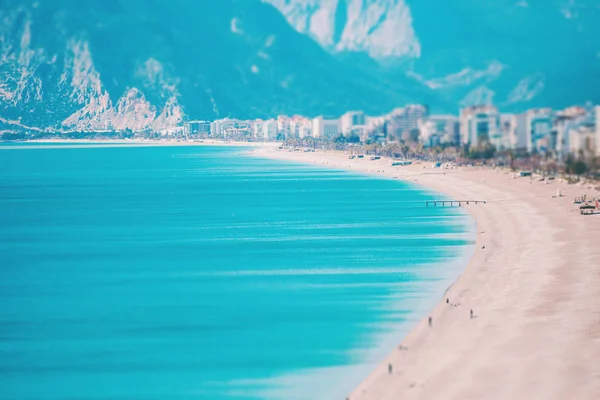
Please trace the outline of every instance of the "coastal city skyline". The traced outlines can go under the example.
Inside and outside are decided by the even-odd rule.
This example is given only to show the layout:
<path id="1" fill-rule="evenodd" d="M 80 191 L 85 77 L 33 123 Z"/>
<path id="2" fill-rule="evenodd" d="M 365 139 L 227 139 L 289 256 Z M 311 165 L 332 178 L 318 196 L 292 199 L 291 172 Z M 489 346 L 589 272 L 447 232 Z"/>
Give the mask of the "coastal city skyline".
<path id="1" fill-rule="evenodd" d="M 564 109 L 538 108 L 528 109 L 521 113 L 503 113 L 494 105 L 473 106 L 462 108 L 457 115 L 447 114 L 430 114 L 429 109 L 426 105 L 413 104 L 397 108 L 383 116 L 370 116 L 362 111 L 349 111 L 338 117 L 320 115 L 314 118 L 297 115 L 291 116 L 282 115 L 269 119 L 242 120 L 233 118 L 227 118 L 210 121 L 195 120 L 186 122 L 180 129 L 184 135 L 202 135 L 215 137 L 271 141 L 299 138 L 335 139 L 340 136 L 359 138 L 361 142 L 372 141 L 378 142 L 405 140 L 417 141 L 425 147 L 434 147 L 439 145 L 472 146 L 477 147 L 483 144 L 493 145 L 497 150 L 521 150 L 530 153 L 551 154 L 562 160 L 569 155 L 589 154 L 600 155 L 600 106 L 588 102 L 585 106 L 576 105 Z"/>

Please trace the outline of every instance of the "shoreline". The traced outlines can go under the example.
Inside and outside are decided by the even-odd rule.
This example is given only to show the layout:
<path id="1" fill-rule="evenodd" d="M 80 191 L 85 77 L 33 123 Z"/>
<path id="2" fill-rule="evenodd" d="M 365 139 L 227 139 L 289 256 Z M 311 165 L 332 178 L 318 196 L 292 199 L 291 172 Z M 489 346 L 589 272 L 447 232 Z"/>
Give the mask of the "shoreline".
<path id="1" fill-rule="evenodd" d="M 91 139 L 42 139 L 40 140 L 14 141 L 8 141 L 0 142 L 0 144 L 10 144 L 10 146 L 0 146 L 0 149 L 6 150 L 15 149 L 40 149 L 63 148 L 92 148 L 111 147 L 115 148 L 122 147 L 155 147 L 178 146 L 210 146 L 233 147 L 250 147 L 254 148 L 269 147 L 276 147 L 280 145 L 276 142 L 248 142 L 230 141 L 211 139 L 198 141 L 190 140 L 186 141 L 174 140 L 127 139 L 118 140 L 110 139 L 103 140 Z"/>
<path id="2" fill-rule="evenodd" d="M 457 200 L 486 200 L 487 204 L 463 205 L 476 221 L 476 243 L 473 255 L 456 280 L 446 290 L 449 305 L 442 298 L 430 312 L 432 327 L 428 323 L 428 315 L 411 327 L 407 336 L 398 339 L 397 345 L 349 395 L 348 400 L 419 399 L 539 398 L 552 399 L 576 398 L 581 399 L 600 399 L 600 305 L 600 253 L 597 244 L 600 233 L 600 215 L 581 216 L 572 201 L 576 196 L 600 197 L 600 192 L 557 180 L 545 181 L 515 177 L 506 171 L 488 168 L 463 167 L 450 169 L 433 168 L 425 163 L 392 168 L 390 160 L 349 159 L 341 152 L 294 152 L 257 148 L 249 151 L 256 156 L 314 164 L 407 181 Z M 565 197 L 557 197 L 559 189 Z M 391 363 L 393 372 L 387 371 Z"/>

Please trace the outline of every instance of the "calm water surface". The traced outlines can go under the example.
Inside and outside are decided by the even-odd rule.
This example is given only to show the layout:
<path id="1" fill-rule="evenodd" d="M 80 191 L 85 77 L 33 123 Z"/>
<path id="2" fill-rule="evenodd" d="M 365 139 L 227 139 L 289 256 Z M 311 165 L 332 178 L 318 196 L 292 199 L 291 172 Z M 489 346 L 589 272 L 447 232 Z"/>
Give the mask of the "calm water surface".
<path id="1" fill-rule="evenodd" d="M 375 179 L 343 171 L 249 157 L 242 148 L 193 147 L 37 148 L 0 149 L 0 399 L 319 399 L 342 398 L 385 352 L 400 340 L 410 323 L 432 305 L 460 271 L 459 260 L 469 248 L 471 221 L 456 209 L 424 208 L 424 200 L 440 197 L 398 181 Z"/>

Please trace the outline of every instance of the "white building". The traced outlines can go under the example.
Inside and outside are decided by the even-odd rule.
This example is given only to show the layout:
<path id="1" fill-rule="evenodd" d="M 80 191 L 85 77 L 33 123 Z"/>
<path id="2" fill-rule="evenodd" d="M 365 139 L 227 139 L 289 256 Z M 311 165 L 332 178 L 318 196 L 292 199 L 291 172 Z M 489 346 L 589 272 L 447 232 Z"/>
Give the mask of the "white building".
<path id="1" fill-rule="evenodd" d="M 210 135 L 214 136 L 225 137 L 236 137 L 242 135 L 246 136 L 252 134 L 253 130 L 253 123 L 249 121 L 225 118 L 226 119 L 214 120 L 210 125 Z"/>
<path id="2" fill-rule="evenodd" d="M 266 141 L 269 141 L 276 140 L 278 135 L 278 127 L 277 120 L 273 119 L 269 119 L 271 120 L 264 121 L 262 124 L 262 139 Z"/>
<path id="3" fill-rule="evenodd" d="M 306 118 L 299 116 L 293 116 L 290 121 L 290 135 L 294 137 L 303 138 L 310 137 L 311 133 L 312 121 Z"/>
<path id="4" fill-rule="evenodd" d="M 366 117 L 363 111 L 349 111 L 343 115 L 340 119 L 340 123 L 341 133 L 345 136 L 349 136 L 354 135 L 358 136 L 362 138 L 364 135 L 366 127 Z"/>
<path id="5" fill-rule="evenodd" d="M 549 150 L 551 147 L 551 134 L 553 126 L 553 111 L 549 108 L 543 108 L 539 109 L 531 109 L 526 112 L 526 131 L 527 151 L 530 153 L 540 151 L 544 152 Z"/>
<path id="6" fill-rule="evenodd" d="M 570 130 L 570 153 L 576 156 L 582 154 L 586 156 L 593 155 L 596 149 L 595 137 L 597 133 L 595 127 L 592 125 L 585 124 L 587 125 L 581 125 L 574 129 Z"/>
<path id="7" fill-rule="evenodd" d="M 289 126 L 289 135 L 292 137 L 300 138 L 301 128 L 302 124 L 301 123 L 301 117 L 295 116 L 291 118 L 290 117 Z"/>
<path id="8" fill-rule="evenodd" d="M 500 116 L 496 107 L 489 105 L 483 106 L 474 106 L 465 108 L 461 110 L 459 119 L 460 125 L 460 136 L 462 144 L 469 144 L 475 147 L 479 146 L 483 142 L 488 142 L 501 141 L 502 137 L 502 132 L 500 128 Z"/>
<path id="9" fill-rule="evenodd" d="M 559 113 L 553 120 L 553 133 L 556 137 L 554 150 L 555 150 L 560 159 L 564 159 L 571 151 L 571 140 L 572 132 L 575 131 L 580 124 L 580 122 L 576 117 Z"/>
<path id="10" fill-rule="evenodd" d="M 387 136 L 390 136 L 400 138 L 413 131 L 417 130 L 419 127 L 419 123 L 429 118 L 429 110 L 427 106 L 421 105 L 407 105 L 406 107 L 394 109 L 386 118 L 385 129 Z"/>
<path id="11" fill-rule="evenodd" d="M 328 118 L 326 117 L 320 116 L 312 119 L 312 131 L 313 137 L 318 138 L 334 138 L 340 135 L 340 124 L 339 119 Z"/>
<path id="12" fill-rule="evenodd" d="M 285 138 L 289 138 L 291 134 L 290 127 L 290 118 L 287 116 L 281 115 L 277 117 L 277 126 L 278 134 L 280 134 Z"/>
<path id="13" fill-rule="evenodd" d="M 500 123 L 499 128 L 501 132 L 501 137 L 498 148 L 511 149 L 524 149 L 527 147 L 526 128 L 526 114 L 500 114 Z"/>
<path id="14" fill-rule="evenodd" d="M 513 114 L 500 114 L 500 124 L 499 129 L 501 132 L 501 136 L 502 138 L 499 149 L 509 149 L 514 148 L 514 144 L 516 137 L 516 116 Z"/>
<path id="15" fill-rule="evenodd" d="M 220 120 L 215 120 L 217 121 L 213 121 L 210 125 L 210 134 L 213 136 L 220 136 L 220 131 L 221 129 L 220 124 Z"/>
<path id="16" fill-rule="evenodd" d="M 237 128 L 237 120 L 227 118 L 213 121 L 210 125 L 210 134 L 213 136 L 224 136 L 225 132 L 228 130 Z"/>
<path id="17" fill-rule="evenodd" d="M 436 125 L 433 121 L 429 120 L 421 120 L 418 125 L 419 133 L 419 141 L 426 147 L 432 147 L 438 145 L 440 142 L 440 135 L 438 134 Z"/>
<path id="18" fill-rule="evenodd" d="M 301 125 L 299 132 L 299 138 L 305 138 L 312 137 L 312 121 L 308 120 Z"/>
<path id="19" fill-rule="evenodd" d="M 211 123 L 208 121 L 189 121 L 184 124 L 183 131 L 186 136 L 195 135 L 209 135 L 211 132 Z"/>
<path id="20" fill-rule="evenodd" d="M 459 120 L 457 116 L 451 115 L 431 115 L 428 121 L 432 123 L 433 133 L 439 137 L 439 143 L 447 143 L 449 144 L 458 143 L 459 139 Z"/>
<path id="21" fill-rule="evenodd" d="M 511 140 L 511 145 L 513 149 L 527 149 L 527 135 L 526 120 L 527 122 L 526 114 L 522 113 L 514 116 L 513 122 L 515 126 L 513 133 L 513 136 Z"/>
<path id="22" fill-rule="evenodd" d="M 261 119 L 257 119 L 253 121 L 252 128 L 252 135 L 254 139 L 260 140 L 264 137 L 263 136 L 262 134 L 264 121 Z"/>
<path id="23" fill-rule="evenodd" d="M 553 127 L 551 136 L 553 139 L 553 147 L 560 159 L 565 159 L 569 153 L 572 153 L 572 146 L 579 148 L 579 143 L 571 143 L 571 140 L 580 126 L 585 125 L 593 125 L 593 121 L 588 114 L 588 112 L 584 107 L 573 106 L 556 112 L 553 117 Z M 578 141 L 579 137 L 574 139 Z"/>

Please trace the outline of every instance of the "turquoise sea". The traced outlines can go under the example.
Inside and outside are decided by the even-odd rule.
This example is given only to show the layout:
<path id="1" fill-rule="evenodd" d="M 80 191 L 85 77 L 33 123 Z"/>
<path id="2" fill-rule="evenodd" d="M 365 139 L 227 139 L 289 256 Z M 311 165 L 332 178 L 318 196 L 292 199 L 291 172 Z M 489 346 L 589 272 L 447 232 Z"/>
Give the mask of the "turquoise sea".
<path id="1" fill-rule="evenodd" d="M 322 167 L 251 157 L 245 148 L 203 147 L 130 147 L 6 146 L 0 146 L 0 399 L 137 399 L 342 399 L 435 303 L 464 267 L 464 259 L 472 251 L 473 221 L 458 209 L 425 208 L 423 201 L 441 196 L 400 181 L 380 179 Z"/>

